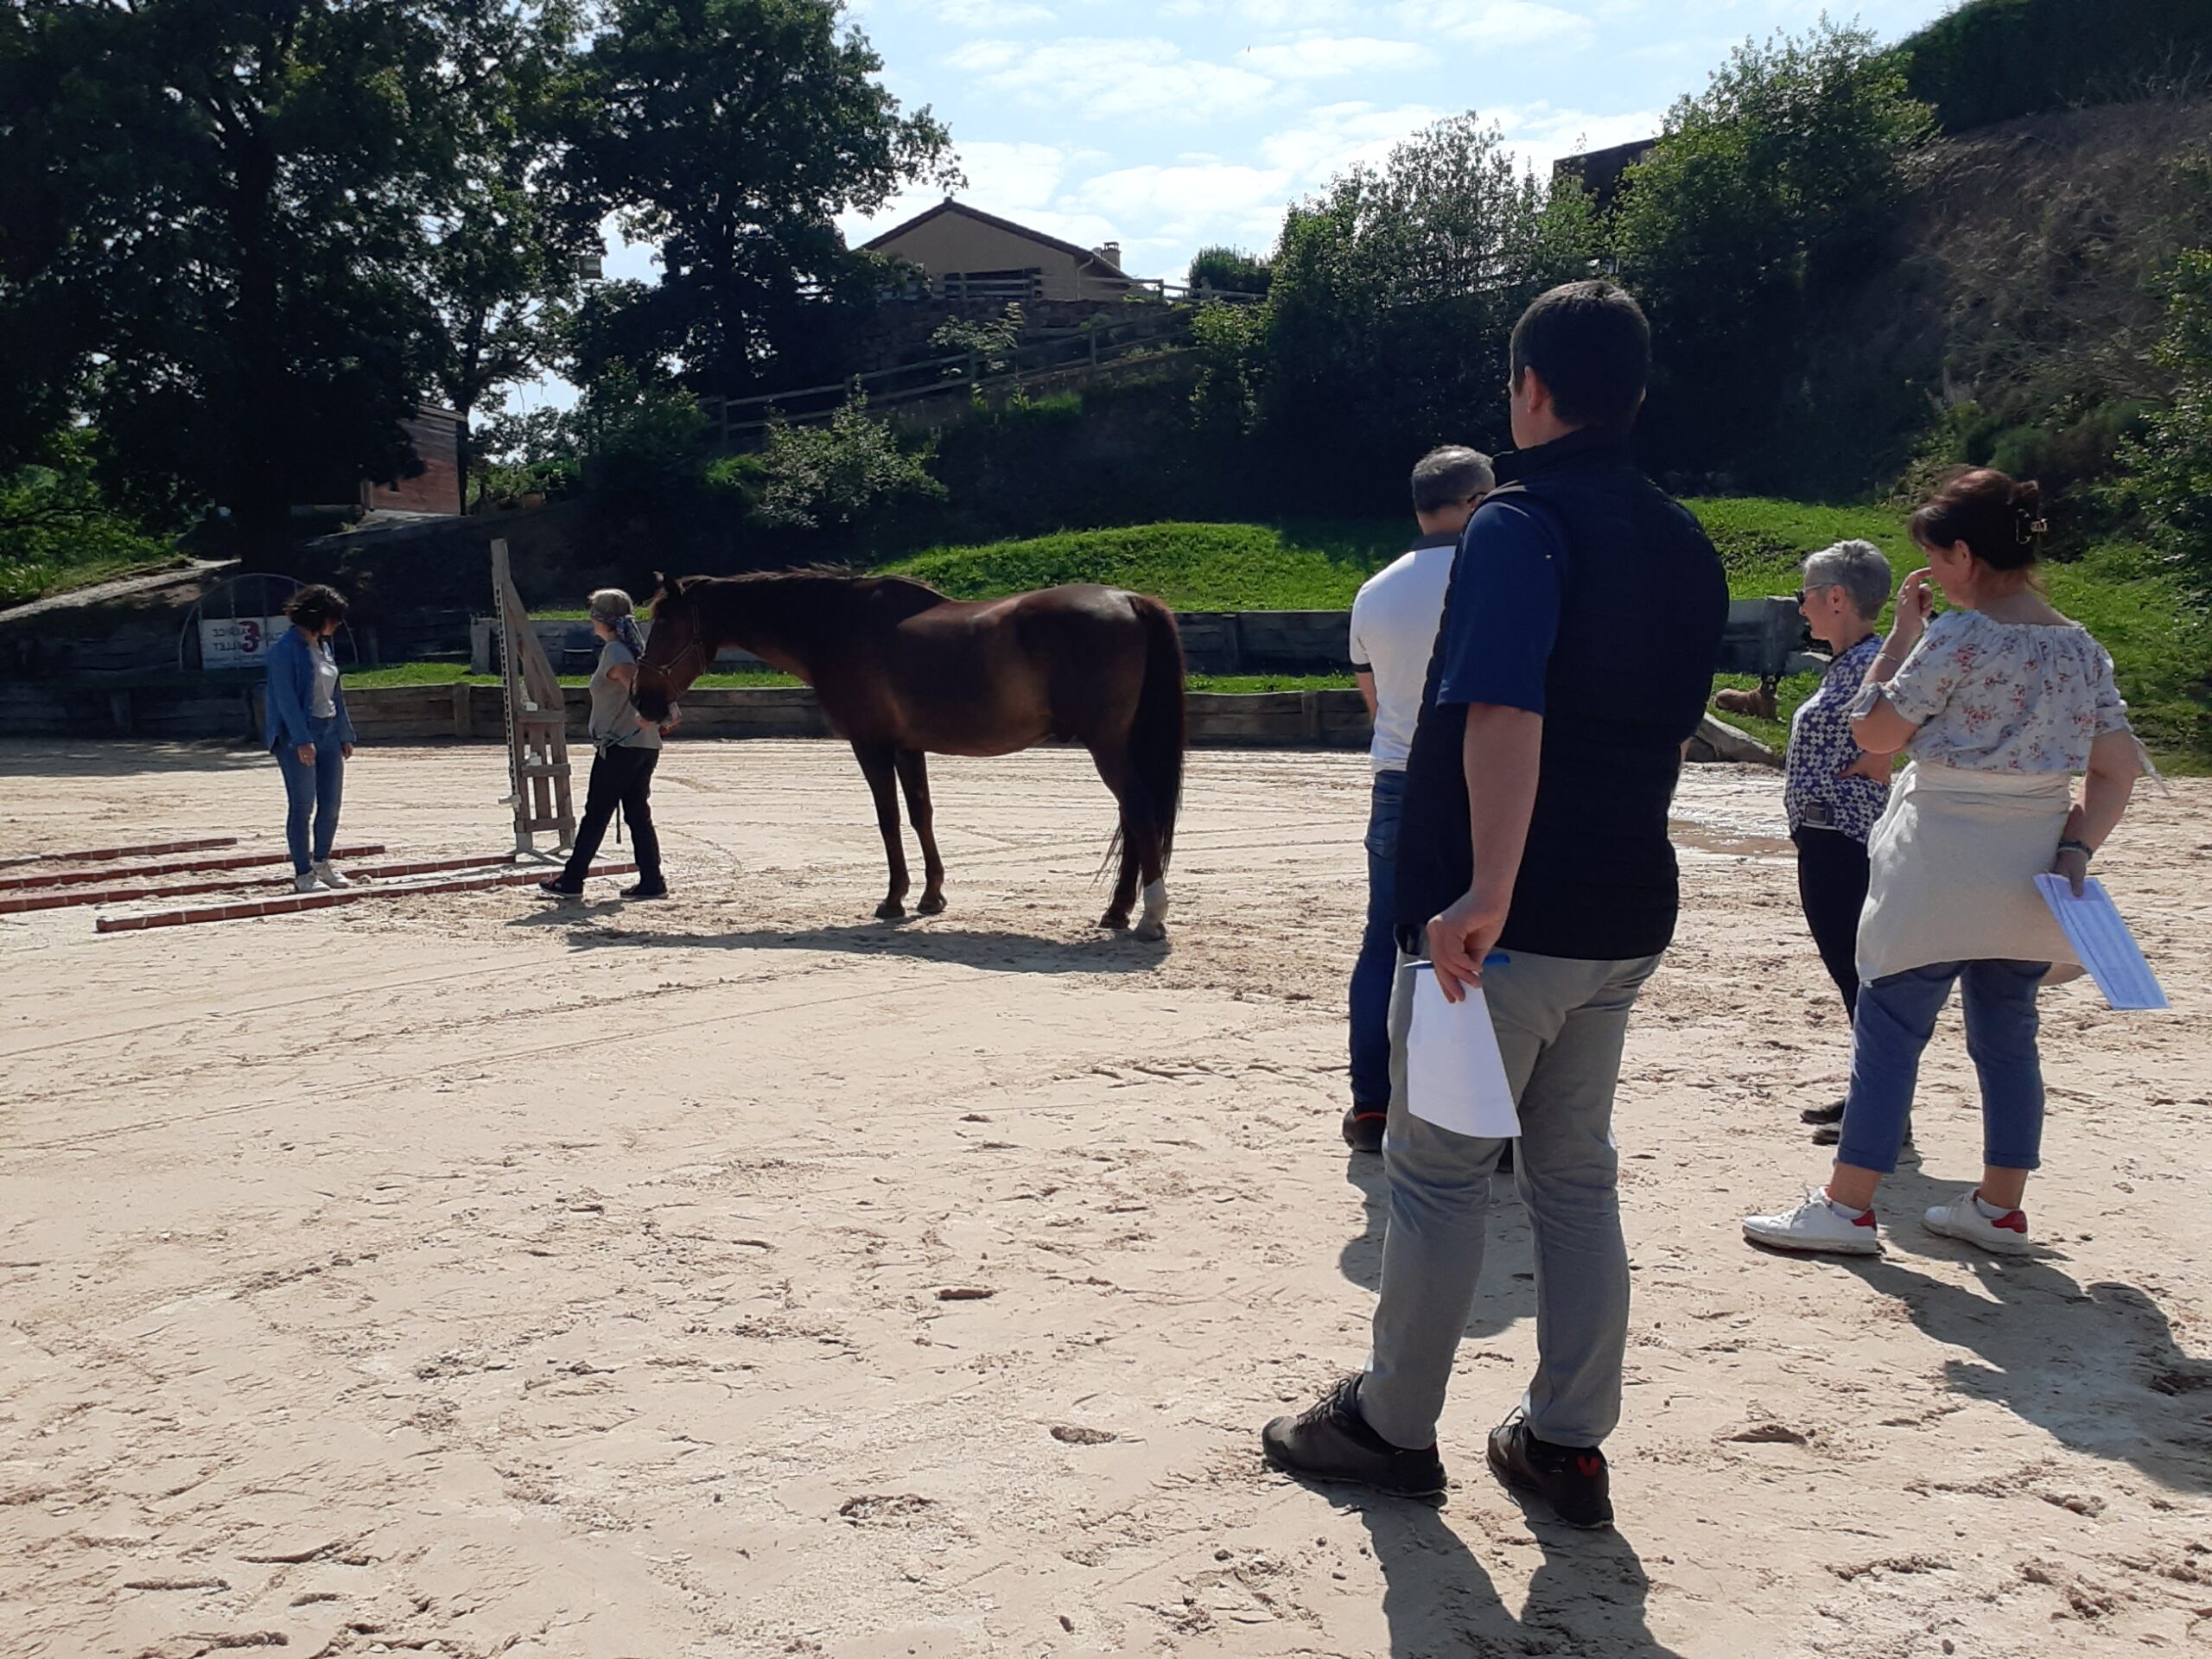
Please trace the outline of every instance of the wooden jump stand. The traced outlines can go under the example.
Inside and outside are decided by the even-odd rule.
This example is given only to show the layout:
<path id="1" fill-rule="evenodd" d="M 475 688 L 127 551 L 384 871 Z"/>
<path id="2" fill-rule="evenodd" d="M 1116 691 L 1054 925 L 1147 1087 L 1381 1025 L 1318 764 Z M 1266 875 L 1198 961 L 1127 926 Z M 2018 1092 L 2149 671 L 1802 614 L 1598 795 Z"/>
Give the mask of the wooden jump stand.
<path id="1" fill-rule="evenodd" d="M 537 833 L 556 832 L 557 850 L 565 851 L 573 846 L 575 825 L 566 737 L 565 696 L 512 582 L 507 546 L 503 538 L 491 542 L 493 588 L 499 628 L 505 715 L 512 788 L 506 802 L 513 806 L 516 856 L 547 857 L 535 846 Z"/>

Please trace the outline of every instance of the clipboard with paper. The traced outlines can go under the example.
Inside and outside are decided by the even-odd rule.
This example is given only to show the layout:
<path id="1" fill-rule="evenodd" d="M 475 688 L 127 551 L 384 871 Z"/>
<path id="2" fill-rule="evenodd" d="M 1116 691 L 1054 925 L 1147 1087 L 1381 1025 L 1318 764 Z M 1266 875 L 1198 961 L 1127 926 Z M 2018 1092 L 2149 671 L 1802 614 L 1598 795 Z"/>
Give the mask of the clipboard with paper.
<path id="1" fill-rule="evenodd" d="M 1473 987 L 1461 1003 L 1447 1001 L 1430 963 L 1413 963 L 1413 1007 L 1407 1044 L 1407 1109 L 1426 1122 L 1461 1135 L 1490 1138 L 1516 1138 L 1521 1134 L 1516 1104 L 1484 992 Z"/>
<path id="2" fill-rule="evenodd" d="M 2036 877 L 2037 887 L 2082 963 L 2114 1010 L 2166 1009 L 2169 1001 L 2128 927 L 2101 882 L 2088 878 L 2082 895 L 2075 896 L 2066 876 L 2045 873 Z"/>

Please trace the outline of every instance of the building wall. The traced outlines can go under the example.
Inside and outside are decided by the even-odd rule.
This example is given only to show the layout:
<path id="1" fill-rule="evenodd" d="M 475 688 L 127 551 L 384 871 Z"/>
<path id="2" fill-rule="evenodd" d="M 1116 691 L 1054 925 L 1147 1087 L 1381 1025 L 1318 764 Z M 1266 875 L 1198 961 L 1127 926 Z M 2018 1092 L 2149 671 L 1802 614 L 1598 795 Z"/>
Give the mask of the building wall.
<path id="1" fill-rule="evenodd" d="M 425 469 L 420 474 L 391 486 L 366 483 L 363 486 L 363 505 L 369 508 L 422 512 L 459 514 L 463 505 L 458 462 L 458 417 L 449 411 L 425 409 L 401 423 Z"/>
<path id="2" fill-rule="evenodd" d="M 950 273 L 1037 269 L 1042 272 L 1044 298 L 1053 301 L 1071 301 L 1122 291 L 1127 283 L 1080 275 L 1077 257 L 1063 251 L 952 212 L 940 214 L 880 245 L 877 251 L 909 260 L 937 277 Z"/>

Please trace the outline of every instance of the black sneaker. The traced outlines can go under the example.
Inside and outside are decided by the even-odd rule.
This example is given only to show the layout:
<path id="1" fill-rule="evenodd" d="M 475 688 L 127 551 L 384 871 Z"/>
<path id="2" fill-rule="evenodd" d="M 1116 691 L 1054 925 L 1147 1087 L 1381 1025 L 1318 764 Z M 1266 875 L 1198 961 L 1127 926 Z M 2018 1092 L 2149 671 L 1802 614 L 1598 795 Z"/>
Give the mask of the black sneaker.
<path id="1" fill-rule="evenodd" d="M 622 899 L 632 900 L 664 899 L 670 895 L 664 885 L 646 886 L 643 881 L 620 890 Z"/>
<path id="2" fill-rule="evenodd" d="M 578 898 L 583 896 L 582 887 L 565 885 L 560 877 L 540 881 L 537 886 L 540 892 L 547 895 L 560 898 Z"/>
<path id="3" fill-rule="evenodd" d="M 1356 1482 L 1403 1497 L 1433 1497 L 1446 1491 L 1446 1473 L 1435 1447 L 1408 1452 L 1384 1440 L 1366 1424 L 1356 1402 L 1360 1377 L 1351 1376 L 1301 1414 L 1279 1417 L 1267 1424 L 1262 1434 L 1263 1454 L 1270 1465 L 1288 1473 L 1313 1478 Z"/>
<path id="4" fill-rule="evenodd" d="M 1561 1522 L 1585 1529 L 1602 1529 L 1613 1522 L 1607 1464 L 1600 1449 L 1556 1446 L 1535 1437 L 1517 1412 L 1489 1434 L 1487 1459 L 1493 1473 L 1509 1489 L 1545 1498 Z"/>
<path id="5" fill-rule="evenodd" d="M 1347 1146 L 1356 1152 L 1377 1153 L 1381 1152 L 1387 1120 L 1387 1108 L 1356 1103 L 1347 1109 L 1342 1122 L 1342 1134 Z"/>
<path id="6" fill-rule="evenodd" d="M 1806 1108 L 1801 1111 L 1801 1121 L 1809 1124 L 1821 1125 L 1840 1123 L 1845 1113 L 1846 1101 L 1840 1099 L 1827 1104 Z"/>
<path id="7" fill-rule="evenodd" d="M 1810 1137 L 1814 1144 L 1820 1146 L 1835 1146 L 1840 1142 L 1840 1123 L 1822 1123 L 1815 1128 Z M 1914 1146 L 1912 1127 L 1908 1120 L 1901 1143 L 1904 1147 Z"/>

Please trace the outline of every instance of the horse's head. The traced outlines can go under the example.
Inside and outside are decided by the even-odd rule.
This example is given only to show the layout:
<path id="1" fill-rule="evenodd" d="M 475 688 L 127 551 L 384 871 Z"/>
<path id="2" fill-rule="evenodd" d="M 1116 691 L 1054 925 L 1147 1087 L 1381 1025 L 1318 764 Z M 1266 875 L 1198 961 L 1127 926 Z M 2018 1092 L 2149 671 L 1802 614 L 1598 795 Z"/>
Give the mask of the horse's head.
<path id="1" fill-rule="evenodd" d="M 639 713 L 649 721 L 664 721 L 672 705 L 712 662 L 716 648 L 705 636 L 692 590 L 702 579 L 696 577 L 669 578 L 656 571 L 656 588 L 651 601 L 652 615 L 644 659 L 639 664 L 632 698 Z"/>

